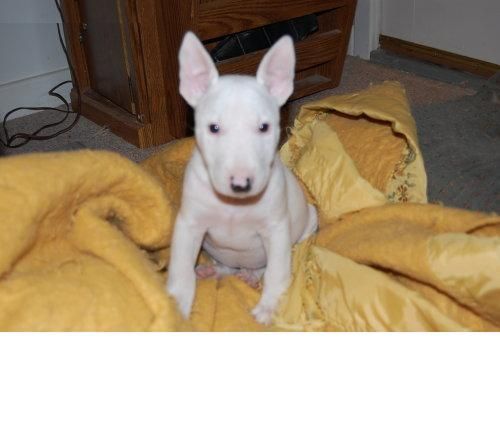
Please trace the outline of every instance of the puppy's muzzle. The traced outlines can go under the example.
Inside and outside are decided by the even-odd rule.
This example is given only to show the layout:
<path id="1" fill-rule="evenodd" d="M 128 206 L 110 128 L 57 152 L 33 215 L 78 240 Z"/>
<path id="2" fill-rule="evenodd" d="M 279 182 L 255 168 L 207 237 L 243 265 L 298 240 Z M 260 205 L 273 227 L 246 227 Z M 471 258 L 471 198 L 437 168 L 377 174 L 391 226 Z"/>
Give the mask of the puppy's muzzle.
<path id="1" fill-rule="evenodd" d="M 236 178 L 232 176 L 231 177 L 231 183 L 230 183 L 232 191 L 235 193 L 247 193 L 251 190 L 252 186 L 252 182 L 251 178 Z"/>

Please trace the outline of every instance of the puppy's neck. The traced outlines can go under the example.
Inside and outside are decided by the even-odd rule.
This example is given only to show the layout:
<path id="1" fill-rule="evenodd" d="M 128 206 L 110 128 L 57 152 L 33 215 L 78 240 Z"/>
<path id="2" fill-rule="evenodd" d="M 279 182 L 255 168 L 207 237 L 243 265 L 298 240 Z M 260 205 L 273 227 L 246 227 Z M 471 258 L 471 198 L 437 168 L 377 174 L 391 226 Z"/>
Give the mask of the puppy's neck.
<path id="1" fill-rule="evenodd" d="M 258 194 L 254 196 L 239 198 L 222 195 L 214 190 L 216 197 L 222 202 L 229 205 L 238 206 L 246 206 L 253 205 L 259 202 L 267 188 L 267 187 Z"/>

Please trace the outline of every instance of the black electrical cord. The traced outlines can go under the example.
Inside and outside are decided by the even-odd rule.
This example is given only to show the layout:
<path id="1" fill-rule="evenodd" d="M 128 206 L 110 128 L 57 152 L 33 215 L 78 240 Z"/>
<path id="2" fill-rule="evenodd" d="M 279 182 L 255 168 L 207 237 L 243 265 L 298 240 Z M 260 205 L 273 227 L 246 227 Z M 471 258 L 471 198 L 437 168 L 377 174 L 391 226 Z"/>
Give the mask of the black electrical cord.
<path id="1" fill-rule="evenodd" d="M 17 148 L 22 146 L 33 140 L 47 140 L 55 137 L 72 129 L 77 123 L 80 117 L 81 103 L 81 94 L 77 78 L 61 33 L 60 25 L 57 22 L 57 28 L 59 40 L 67 61 L 72 80 L 65 81 L 60 83 L 51 89 L 48 94 L 59 99 L 64 105 L 66 109 L 62 109 L 51 107 L 18 107 L 8 112 L 4 117 L 2 127 L 5 138 L 5 141 L 0 135 L 0 140 L 5 147 L 12 148 Z M 7 127 L 7 117 L 20 110 L 41 111 L 54 111 L 64 113 L 64 117 L 60 121 L 45 125 L 30 134 L 19 132 L 10 136 Z M 64 97 L 55 91 L 67 83 L 72 83 L 77 93 L 77 111 L 71 111 L 70 106 Z M 61 124 L 67 119 L 70 114 L 74 114 L 75 116 L 72 122 L 65 128 L 53 133 L 45 135 L 37 135 L 47 129 Z M 54 0 L 56 6 L 58 10 L 64 28 L 64 19 L 59 1 Z"/>

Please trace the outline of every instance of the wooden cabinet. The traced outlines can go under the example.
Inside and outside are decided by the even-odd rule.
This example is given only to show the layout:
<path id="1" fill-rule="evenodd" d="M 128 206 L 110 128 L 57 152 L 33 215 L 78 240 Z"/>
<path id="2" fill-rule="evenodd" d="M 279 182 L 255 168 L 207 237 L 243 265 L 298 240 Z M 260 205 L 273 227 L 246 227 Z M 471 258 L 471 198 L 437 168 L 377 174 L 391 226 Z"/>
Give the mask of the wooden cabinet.
<path id="1" fill-rule="evenodd" d="M 245 30 L 314 13 L 318 16 L 319 30 L 304 40 L 296 43 L 297 63 L 294 99 L 336 86 L 340 80 L 357 0 L 81 0 L 62 0 L 65 23 L 65 36 L 82 94 L 81 105 L 83 115 L 99 124 L 104 125 L 128 141 L 140 147 L 154 146 L 188 135 L 191 127 L 190 110 L 178 93 L 178 69 L 177 54 L 183 34 L 188 30 L 194 31 L 210 49 L 222 37 Z M 265 51 L 263 50 L 217 63 L 221 73 L 254 73 Z M 76 105 L 76 91 L 72 90 L 72 104 Z"/>

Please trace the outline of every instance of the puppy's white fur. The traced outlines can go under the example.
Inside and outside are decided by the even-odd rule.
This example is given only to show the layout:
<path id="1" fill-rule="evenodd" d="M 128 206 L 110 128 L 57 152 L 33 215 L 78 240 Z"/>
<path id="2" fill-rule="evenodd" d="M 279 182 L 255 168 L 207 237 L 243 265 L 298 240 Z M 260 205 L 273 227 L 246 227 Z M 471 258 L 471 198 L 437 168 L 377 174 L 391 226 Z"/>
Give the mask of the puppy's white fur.
<path id="1" fill-rule="evenodd" d="M 304 194 L 294 176 L 282 163 L 277 153 L 279 138 L 279 109 L 292 93 L 295 61 L 293 43 L 290 37 L 283 37 L 267 53 L 259 66 L 256 77 L 233 75 L 220 77 L 208 53 L 193 33 L 186 33 L 179 52 L 180 72 L 180 93 L 195 110 L 195 132 L 197 144 L 185 173 L 181 206 L 175 224 L 167 285 L 168 292 L 175 298 L 184 317 L 189 317 L 195 295 L 196 277 L 194 266 L 201 247 L 217 262 L 231 269 L 265 269 L 263 291 L 260 301 L 252 312 L 258 322 L 269 323 L 282 295 L 288 287 L 291 274 L 291 249 L 293 244 L 305 238 L 316 230 L 317 216 L 314 207 L 307 204 Z M 235 190 L 235 185 L 246 189 Z"/>

